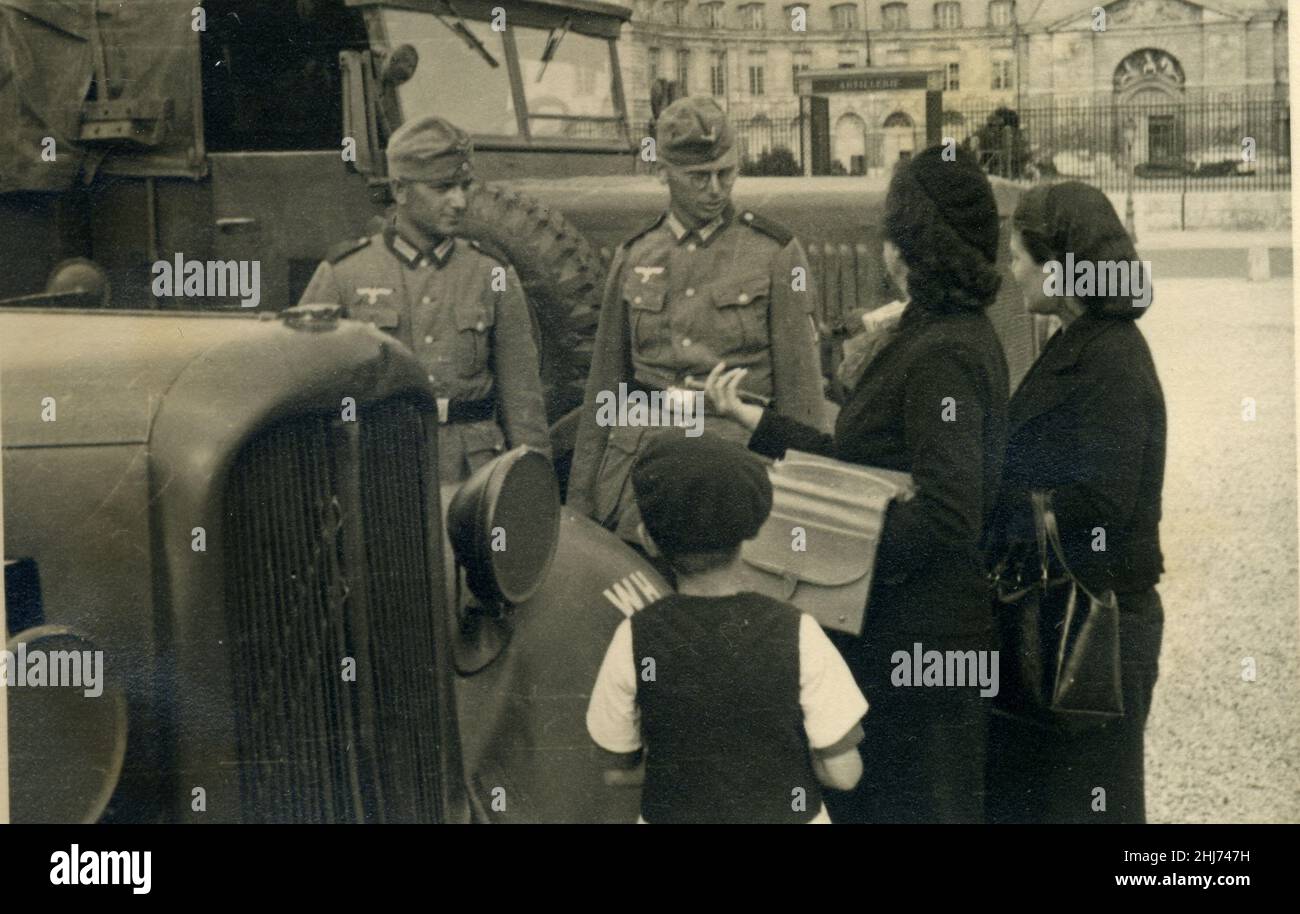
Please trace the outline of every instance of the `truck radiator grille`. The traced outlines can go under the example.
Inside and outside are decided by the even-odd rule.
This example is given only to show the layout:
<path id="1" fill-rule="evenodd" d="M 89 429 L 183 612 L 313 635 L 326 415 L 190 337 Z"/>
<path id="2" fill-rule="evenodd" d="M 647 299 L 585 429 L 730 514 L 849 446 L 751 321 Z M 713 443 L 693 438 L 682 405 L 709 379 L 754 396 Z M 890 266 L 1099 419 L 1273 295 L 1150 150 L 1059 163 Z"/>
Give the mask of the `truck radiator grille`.
<path id="1" fill-rule="evenodd" d="M 421 465 L 412 457 L 421 453 L 422 428 L 418 415 L 408 407 L 383 406 L 378 416 L 361 424 L 363 530 L 366 549 L 370 660 L 366 665 L 372 673 L 376 700 L 376 747 L 379 769 L 384 773 L 383 816 L 386 821 L 432 821 L 441 820 L 439 770 L 437 674 L 433 645 L 436 637 L 427 565 L 426 541 L 421 503 Z"/>
<path id="2" fill-rule="evenodd" d="M 250 442 L 236 459 L 227 489 L 227 630 L 230 635 L 237 757 L 244 820 L 283 822 L 437 821 L 442 819 L 434 616 L 426 549 L 423 430 L 419 411 L 409 403 L 393 401 L 361 411 L 355 423 L 328 416 L 304 416 L 280 423 Z M 343 679 L 344 657 L 354 660 L 355 682 Z"/>

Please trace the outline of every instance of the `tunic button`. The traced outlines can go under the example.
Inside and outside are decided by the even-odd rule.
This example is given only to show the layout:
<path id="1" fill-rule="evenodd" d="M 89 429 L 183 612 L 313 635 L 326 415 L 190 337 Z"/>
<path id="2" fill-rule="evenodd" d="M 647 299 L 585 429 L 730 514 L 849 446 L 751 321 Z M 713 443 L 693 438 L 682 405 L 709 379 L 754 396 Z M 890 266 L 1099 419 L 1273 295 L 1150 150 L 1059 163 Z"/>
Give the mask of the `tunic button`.
<path id="1" fill-rule="evenodd" d="M 692 242 L 688 243 L 687 250 L 693 253 L 696 249 L 696 244 Z"/>
<path id="2" fill-rule="evenodd" d="M 641 296 L 635 296 L 633 300 L 634 304 L 641 304 L 643 300 Z"/>
<path id="3" fill-rule="evenodd" d="M 423 304 L 427 305 L 431 303 L 431 301 L 430 297 L 426 296 L 421 300 Z"/>
<path id="4" fill-rule="evenodd" d="M 431 374 L 428 375 L 428 379 L 431 383 L 436 381 L 435 375 Z"/>
<path id="5" fill-rule="evenodd" d="M 682 343 L 683 347 L 689 347 L 693 344 L 690 338 L 683 338 Z"/>
<path id="6" fill-rule="evenodd" d="M 749 296 L 745 293 L 741 293 L 737 299 L 740 304 L 746 304 L 749 300 Z"/>
<path id="7" fill-rule="evenodd" d="M 431 335 L 426 335 L 424 339 L 425 344 L 432 344 L 434 340 Z"/>
<path id="8" fill-rule="evenodd" d="M 485 324 L 482 320 L 476 323 L 476 331 L 481 332 L 485 329 Z"/>
<path id="9" fill-rule="evenodd" d="M 692 288 L 687 288 L 685 291 L 685 297 L 693 297 L 696 291 Z"/>

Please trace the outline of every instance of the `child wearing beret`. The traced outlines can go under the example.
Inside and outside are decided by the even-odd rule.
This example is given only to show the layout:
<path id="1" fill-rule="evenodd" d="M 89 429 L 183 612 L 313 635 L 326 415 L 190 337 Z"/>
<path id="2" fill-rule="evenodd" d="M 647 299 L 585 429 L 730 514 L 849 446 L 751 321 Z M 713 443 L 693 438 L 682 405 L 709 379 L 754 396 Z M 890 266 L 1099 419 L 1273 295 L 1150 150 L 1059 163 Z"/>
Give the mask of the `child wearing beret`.
<path id="1" fill-rule="evenodd" d="M 772 488 L 764 465 L 740 444 L 709 435 L 690 439 L 670 430 L 654 436 L 637 459 L 631 474 L 646 548 L 672 565 L 679 589 L 625 620 L 615 632 L 598 674 L 587 713 L 587 729 L 598 747 L 617 756 L 620 767 L 643 766 L 642 823 L 830 823 L 821 796 L 822 785 L 841 790 L 854 788 L 863 770 L 857 746 L 863 737 L 860 722 L 868 707 L 846 664 L 815 620 L 791 605 L 739 588 L 740 544 L 756 535 L 772 508 Z"/>

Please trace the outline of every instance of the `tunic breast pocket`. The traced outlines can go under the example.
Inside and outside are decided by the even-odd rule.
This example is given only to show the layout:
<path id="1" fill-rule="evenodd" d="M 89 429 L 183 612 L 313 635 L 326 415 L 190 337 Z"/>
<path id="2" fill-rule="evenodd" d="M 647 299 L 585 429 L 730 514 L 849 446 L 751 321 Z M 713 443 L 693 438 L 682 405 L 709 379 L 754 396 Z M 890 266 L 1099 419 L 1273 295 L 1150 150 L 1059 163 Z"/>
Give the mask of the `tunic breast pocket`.
<path id="1" fill-rule="evenodd" d="M 664 313 L 665 297 L 665 287 L 661 282 L 643 283 L 634 277 L 624 284 L 623 296 L 627 306 L 631 328 L 631 338 L 636 349 L 643 350 L 659 345 L 668 338 L 668 316 Z"/>
<path id="2" fill-rule="evenodd" d="M 768 314 L 771 291 L 771 278 L 766 274 L 759 274 L 713 285 L 710 290 L 714 309 L 706 318 L 713 318 L 715 322 L 712 333 L 720 352 L 766 348 L 770 341 Z"/>
<path id="3" fill-rule="evenodd" d="M 457 305 L 454 311 L 455 324 L 457 331 L 457 373 L 462 378 L 477 377 L 488 370 L 491 356 L 491 336 L 495 321 L 495 312 L 492 301 L 472 300 Z"/>

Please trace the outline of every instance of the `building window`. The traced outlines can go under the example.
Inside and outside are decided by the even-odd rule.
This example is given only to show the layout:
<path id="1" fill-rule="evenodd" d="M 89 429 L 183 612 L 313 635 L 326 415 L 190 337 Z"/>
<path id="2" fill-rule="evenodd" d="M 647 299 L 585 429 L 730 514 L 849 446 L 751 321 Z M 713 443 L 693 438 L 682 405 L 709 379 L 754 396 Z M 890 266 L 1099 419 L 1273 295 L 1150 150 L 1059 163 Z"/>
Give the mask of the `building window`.
<path id="1" fill-rule="evenodd" d="M 664 4 L 664 15 L 668 24 L 680 25 L 684 24 L 685 14 L 686 0 L 670 0 L 670 2 Z"/>
<path id="2" fill-rule="evenodd" d="M 1014 0 L 992 0 L 989 5 L 989 13 L 988 17 L 989 25 L 995 27 L 1003 27 L 1011 25 L 1014 20 Z"/>
<path id="3" fill-rule="evenodd" d="M 796 23 L 794 10 L 802 10 L 803 14 L 801 18 L 805 30 L 810 27 L 809 20 L 811 15 L 808 4 L 804 3 L 797 3 L 788 5 L 783 8 L 786 22 L 786 28 L 793 28 Z"/>
<path id="4" fill-rule="evenodd" d="M 793 90 L 796 95 L 799 94 L 798 76 L 800 72 L 811 69 L 811 53 L 795 51 L 793 56 L 792 71 L 792 80 Z"/>
<path id="5" fill-rule="evenodd" d="M 961 5 L 957 2 L 942 2 L 934 4 L 935 29 L 951 30 L 961 28 Z"/>
<path id="6" fill-rule="evenodd" d="M 709 28 L 720 29 L 725 27 L 724 20 L 724 4 L 720 2 L 701 4 L 702 21 L 705 27 Z"/>
<path id="7" fill-rule="evenodd" d="M 755 97 L 764 95 L 764 68 L 763 64 L 757 63 L 751 63 L 748 68 L 749 85 L 750 95 Z"/>
<path id="8" fill-rule="evenodd" d="M 945 64 L 945 91 L 956 91 L 960 90 L 960 74 L 959 63 L 953 63 Z"/>
<path id="9" fill-rule="evenodd" d="M 857 7 L 852 4 L 841 4 L 831 7 L 832 21 L 833 28 L 838 31 L 858 31 Z"/>
<path id="10" fill-rule="evenodd" d="M 1011 60 L 994 60 L 992 63 L 992 78 L 991 89 L 1008 89 L 1012 88 L 1011 67 Z"/>
<path id="11" fill-rule="evenodd" d="M 724 97 L 726 93 L 726 51 L 713 53 L 711 63 L 710 74 L 711 94 L 716 97 Z"/>
<path id="12" fill-rule="evenodd" d="M 750 30 L 765 30 L 764 5 L 760 3 L 752 3 L 738 7 L 741 19 L 741 27 Z"/>
<path id="13" fill-rule="evenodd" d="M 883 23 L 883 28 L 887 30 L 905 30 L 909 28 L 907 4 L 899 2 L 882 5 Z"/>
<path id="14" fill-rule="evenodd" d="M 676 53 L 676 78 L 679 96 L 689 94 L 690 51 L 685 49 L 679 49 Z"/>
<path id="15" fill-rule="evenodd" d="M 655 47 L 647 48 L 649 81 L 652 86 L 661 76 L 661 52 L 659 48 Z"/>

